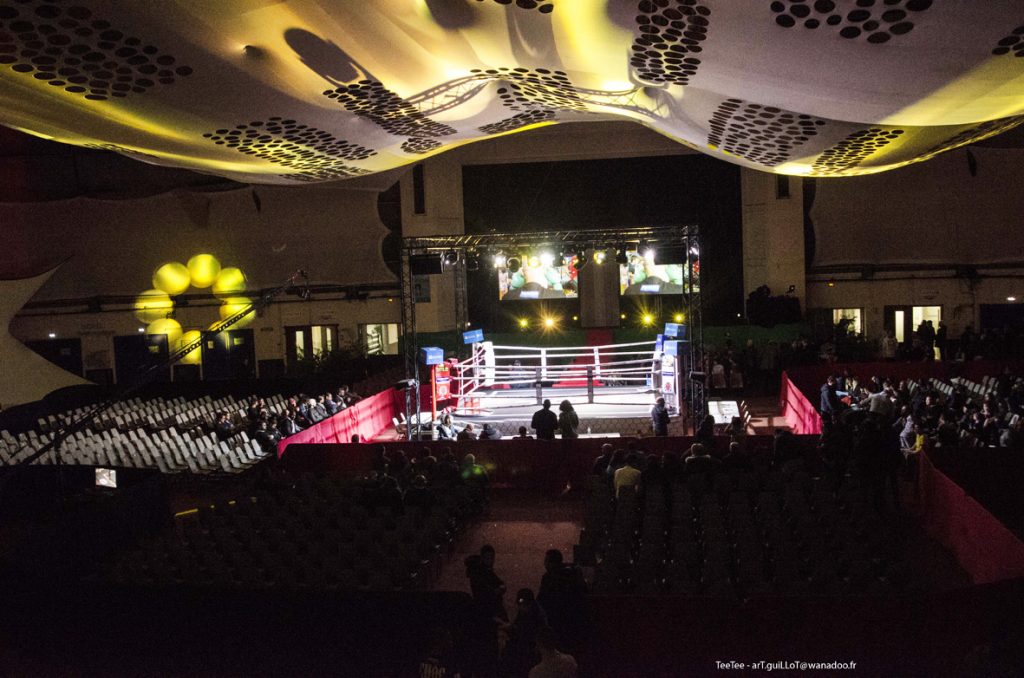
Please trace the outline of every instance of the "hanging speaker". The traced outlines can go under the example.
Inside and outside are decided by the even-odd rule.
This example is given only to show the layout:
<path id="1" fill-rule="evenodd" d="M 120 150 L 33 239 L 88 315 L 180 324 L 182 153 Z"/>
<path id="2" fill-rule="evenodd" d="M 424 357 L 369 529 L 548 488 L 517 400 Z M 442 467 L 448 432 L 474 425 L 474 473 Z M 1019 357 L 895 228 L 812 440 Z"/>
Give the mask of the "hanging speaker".
<path id="1" fill-rule="evenodd" d="M 410 271 L 412 275 L 434 275 L 443 273 L 443 260 L 440 254 L 435 253 L 429 254 L 412 255 L 409 257 Z"/>

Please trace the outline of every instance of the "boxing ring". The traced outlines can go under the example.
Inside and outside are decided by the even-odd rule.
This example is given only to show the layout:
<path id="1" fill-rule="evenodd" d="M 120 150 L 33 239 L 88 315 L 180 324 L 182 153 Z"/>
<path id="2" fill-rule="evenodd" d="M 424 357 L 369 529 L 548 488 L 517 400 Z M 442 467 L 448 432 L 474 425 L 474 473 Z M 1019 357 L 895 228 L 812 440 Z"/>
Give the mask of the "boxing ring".
<path id="1" fill-rule="evenodd" d="M 470 358 L 460 362 L 452 361 L 450 412 L 453 416 L 467 420 L 511 422 L 529 419 L 545 399 L 550 399 L 556 412 L 561 401 L 568 399 L 581 419 L 642 419 L 648 416 L 657 398 L 664 397 L 672 416 L 680 413 L 680 380 L 676 357 L 667 354 L 662 344 L 654 340 L 594 346 L 548 347 L 494 345 L 490 342 L 475 343 Z"/>

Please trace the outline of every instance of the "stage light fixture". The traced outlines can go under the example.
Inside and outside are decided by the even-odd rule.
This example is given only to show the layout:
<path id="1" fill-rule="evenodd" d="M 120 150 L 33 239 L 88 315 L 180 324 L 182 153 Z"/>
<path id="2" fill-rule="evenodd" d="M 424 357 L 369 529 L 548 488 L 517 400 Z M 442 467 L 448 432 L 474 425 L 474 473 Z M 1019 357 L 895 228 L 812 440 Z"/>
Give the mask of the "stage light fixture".
<path id="1" fill-rule="evenodd" d="M 48 333 L 48 338 L 53 339 L 57 337 L 57 334 L 53 332 L 49 332 L 51 333 Z"/>
<path id="2" fill-rule="evenodd" d="M 543 319 L 544 326 L 549 329 L 553 328 L 555 325 L 555 319 L 552 317 L 547 317 Z"/>
<path id="3" fill-rule="evenodd" d="M 520 270 L 522 264 L 520 259 L 516 257 L 509 257 L 506 262 L 508 271 L 514 273 Z"/>
<path id="4" fill-rule="evenodd" d="M 606 258 L 606 254 L 605 250 L 598 250 L 594 252 L 594 262 L 599 265 L 604 263 Z"/>
<path id="5" fill-rule="evenodd" d="M 684 317 L 682 313 L 676 313 L 673 318 L 675 323 L 682 323 L 684 319 Z"/>
<path id="6" fill-rule="evenodd" d="M 1005 299 L 1009 302 L 1015 302 L 1017 299 L 1017 297 L 1015 296 L 1009 296 Z"/>
<path id="7" fill-rule="evenodd" d="M 641 321 L 642 319 L 642 324 L 646 326 L 650 326 L 654 321 L 654 315 L 647 313 L 642 316 Z"/>
<path id="8" fill-rule="evenodd" d="M 493 256 L 494 268 L 501 268 L 507 266 L 507 260 L 505 255 L 502 251 Z"/>
<path id="9" fill-rule="evenodd" d="M 574 315 L 573 317 L 572 315 L 572 319 L 573 321 L 577 321 L 579 320 L 578 316 Z"/>
<path id="10" fill-rule="evenodd" d="M 526 329 L 529 327 L 529 323 L 528 319 L 524 318 L 523 318 L 518 321 L 518 326 L 522 329 Z"/>
<path id="11" fill-rule="evenodd" d="M 626 319 L 626 317 L 627 317 L 625 313 L 621 313 L 623 314 L 620 314 L 620 319 Z"/>
<path id="12" fill-rule="evenodd" d="M 545 251 L 540 254 L 539 258 L 540 264 L 546 267 L 554 266 L 555 260 L 555 255 L 551 252 Z"/>
<path id="13" fill-rule="evenodd" d="M 137 333 L 145 333 L 145 328 L 143 327 L 139 327 L 137 331 L 139 332 Z"/>
<path id="14" fill-rule="evenodd" d="M 656 259 L 656 251 L 652 248 L 649 247 L 643 250 L 642 249 L 644 259 L 652 263 L 654 263 Z"/>
<path id="15" fill-rule="evenodd" d="M 625 246 L 620 246 L 617 251 L 615 260 L 617 264 L 622 265 L 628 264 L 628 257 L 626 251 Z"/>
<path id="16" fill-rule="evenodd" d="M 454 249 L 450 249 L 444 253 L 443 258 L 443 263 L 447 266 L 453 266 L 458 263 L 459 255 L 458 251 Z"/>
<path id="17" fill-rule="evenodd" d="M 573 264 L 574 270 L 578 271 L 584 267 L 588 261 L 588 259 L 585 248 L 580 248 L 575 251 L 575 260 Z"/>

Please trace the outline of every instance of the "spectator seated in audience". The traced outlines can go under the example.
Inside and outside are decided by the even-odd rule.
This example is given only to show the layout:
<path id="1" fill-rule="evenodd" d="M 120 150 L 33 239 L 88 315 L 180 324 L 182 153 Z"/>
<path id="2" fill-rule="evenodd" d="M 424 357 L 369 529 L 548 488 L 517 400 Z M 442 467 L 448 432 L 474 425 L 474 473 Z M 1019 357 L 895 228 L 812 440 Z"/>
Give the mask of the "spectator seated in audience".
<path id="1" fill-rule="evenodd" d="M 257 426 L 257 429 L 254 436 L 260 447 L 266 454 L 277 454 L 277 447 L 281 437 L 279 432 L 269 427 L 266 421 L 260 421 Z"/>
<path id="2" fill-rule="evenodd" d="M 484 423 L 481 431 L 479 435 L 479 440 L 496 440 L 502 438 L 502 433 L 498 430 L 490 423 Z"/>
<path id="3" fill-rule="evenodd" d="M 444 414 L 436 427 L 439 440 L 457 440 L 458 433 L 453 425 L 451 416 L 448 414 Z"/>
<path id="4" fill-rule="evenodd" d="M 478 440 L 478 435 L 475 430 L 472 423 L 467 423 L 463 430 L 457 434 L 457 440 Z"/>
<path id="5" fill-rule="evenodd" d="M 215 428 L 215 432 L 218 438 L 223 441 L 228 440 L 236 434 L 238 430 L 231 421 L 227 412 L 221 412 L 218 416 Z"/>
<path id="6" fill-rule="evenodd" d="M 685 460 L 686 472 L 691 475 L 703 473 L 706 474 L 713 474 L 721 465 L 721 461 L 710 454 L 709 449 L 702 444 L 696 443 L 691 447 L 688 455 Z"/>
<path id="7" fill-rule="evenodd" d="M 523 588 L 518 591 L 516 598 L 516 615 L 513 622 L 503 627 L 507 640 L 502 654 L 501 669 L 502 675 L 515 676 L 525 675 L 539 660 L 536 644 L 538 633 L 544 628 L 549 626 L 546 613 L 537 601 L 531 589 Z"/>
<path id="8" fill-rule="evenodd" d="M 534 439 L 534 437 L 528 434 L 528 430 L 526 426 L 520 426 L 518 430 L 518 435 L 514 436 L 514 439 Z"/>
<path id="9" fill-rule="evenodd" d="M 411 485 L 404 495 L 403 499 L 405 507 L 418 507 L 421 511 L 423 515 L 429 515 L 438 501 L 436 494 L 428 485 L 426 476 L 422 474 L 418 474 L 413 479 Z"/>

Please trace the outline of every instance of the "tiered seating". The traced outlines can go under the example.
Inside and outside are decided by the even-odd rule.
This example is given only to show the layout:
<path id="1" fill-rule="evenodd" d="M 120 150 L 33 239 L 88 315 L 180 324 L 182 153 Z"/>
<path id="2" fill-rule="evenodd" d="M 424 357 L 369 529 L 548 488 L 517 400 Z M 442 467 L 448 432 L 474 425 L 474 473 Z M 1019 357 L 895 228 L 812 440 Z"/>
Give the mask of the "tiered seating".
<path id="1" fill-rule="evenodd" d="M 206 509 L 177 519 L 173 531 L 147 542 L 112 563 L 101 576 L 117 581 L 149 584 L 164 583 L 357 590 L 425 589 L 440 570 L 442 547 L 448 547 L 463 518 L 473 513 L 474 505 L 460 487 L 437 491 L 439 504 L 426 513 L 417 507 L 406 507 L 397 513 L 392 507 L 374 506 L 368 493 L 372 491 L 355 481 L 338 481 L 306 475 L 296 485 Z"/>
<path id="2" fill-rule="evenodd" d="M 189 472 L 199 474 L 217 472 L 236 473 L 244 470 L 267 456 L 243 429 L 228 441 L 220 441 L 212 431 L 218 412 L 227 411 L 237 427 L 245 425 L 245 403 L 230 397 L 218 399 L 204 396 L 195 400 L 157 398 L 144 401 L 137 398 L 117 403 L 85 429 L 70 436 L 61 444 L 61 461 L 67 464 L 157 468 L 166 473 Z M 0 430 L 0 464 L 9 465 L 20 463 L 52 440 L 62 421 L 74 421 L 86 414 L 87 409 L 75 409 L 56 416 L 51 416 L 38 420 L 39 431 L 28 431 L 16 436 Z M 276 414 L 286 407 L 285 397 L 276 395 L 266 399 L 269 409 Z M 53 464 L 53 454 L 46 454 L 34 463 Z"/>
<path id="3" fill-rule="evenodd" d="M 601 478 L 593 478 L 578 556 L 597 555 L 595 591 L 652 594 L 664 592 L 721 597 L 757 594 L 870 594 L 897 591 L 905 579 L 898 534 L 869 507 L 855 479 L 847 479 L 838 498 L 807 473 L 749 472 L 741 474 L 696 475 L 666 486 L 648 487 L 641 496 L 626 492 L 612 511 L 611 490 Z"/>

